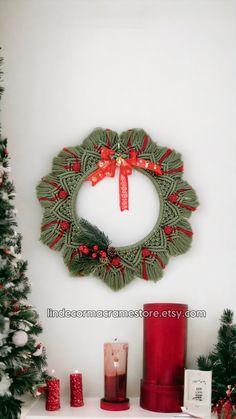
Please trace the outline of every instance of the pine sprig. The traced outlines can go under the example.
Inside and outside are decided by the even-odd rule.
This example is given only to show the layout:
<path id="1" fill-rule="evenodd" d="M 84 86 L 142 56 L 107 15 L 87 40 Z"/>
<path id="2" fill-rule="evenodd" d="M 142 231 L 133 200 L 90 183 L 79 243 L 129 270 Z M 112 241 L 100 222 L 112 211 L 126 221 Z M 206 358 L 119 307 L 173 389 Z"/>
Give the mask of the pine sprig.
<path id="1" fill-rule="evenodd" d="M 78 276 L 78 272 L 82 275 L 88 275 L 96 268 L 98 261 L 85 256 L 81 256 L 79 259 L 75 259 L 73 263 L 71 265 L 71 274 L 77 276 Z"/>
<path id="2" fill-rule="evenodd" d="M 85 245 L 91 247 L 96 244 L 97 245 L 98 245 L 101 250 L 105 250 L 109 247 L 110 242 L 109 238 L 105 235 L 105 233 L 100 230 L 97 226 L 93 225 L 88 221 L 86 219 L 80 218 L 79 221 L 80 232 L 78 237 L 80 242 Z"/>

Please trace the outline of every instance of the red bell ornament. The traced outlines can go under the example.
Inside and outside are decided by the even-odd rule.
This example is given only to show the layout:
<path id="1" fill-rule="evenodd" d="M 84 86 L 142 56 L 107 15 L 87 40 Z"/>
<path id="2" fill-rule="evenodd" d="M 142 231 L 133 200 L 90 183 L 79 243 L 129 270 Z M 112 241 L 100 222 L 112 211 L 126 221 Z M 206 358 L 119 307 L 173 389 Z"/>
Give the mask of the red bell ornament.
<path id="1" fill-rule="evenodd" d="M 141 381 L 140 406 L 145 409 L 158 412 L 180 412 L 183 404 L 184 373 L 186 344 L 186 317 L 187 305 L 174 303 L 152 303 L 144 305 L 144 325 L 143 348 L 143 378 Z"/>

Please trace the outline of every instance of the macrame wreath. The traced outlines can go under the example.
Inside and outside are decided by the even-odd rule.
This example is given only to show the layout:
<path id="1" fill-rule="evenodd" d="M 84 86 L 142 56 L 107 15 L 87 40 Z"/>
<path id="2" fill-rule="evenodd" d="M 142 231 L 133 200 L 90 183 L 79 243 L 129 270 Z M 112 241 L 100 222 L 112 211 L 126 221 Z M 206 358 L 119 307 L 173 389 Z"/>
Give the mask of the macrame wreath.
<path id="1" fill-rule="evenodd" d="M 180 154 L 168 148 L 159 146 L 141 129 L 134 129 L 123 132 L 120 136 L 112 130 L 95 129 L 79 146 L 64 148 L 53 161 L 52 172 L 41 180 L 37 188 L 38 198 L 44 209 L 44 213 L 41 230 L 41 239 L 49 248 L 61 251 L 66 265 L 71 273 L 76 276 L 81 276 L 92 274 L 100 278 L 110 287 L 114 290 L 119 290 L 131 281 L 135 277 L 156 281 L 161 278 L 170 256 L 176 256 L 184 253 L 189 249 L 192 239 L 192 228 L 187 220 L 198 205 L 196 193 L 186 181 L 182 180 L 183 166 Z M 77 216 L 76 209 L 76 200 L 80 187 L 84 181 L 90 181 L 93 187 L 106 176 L 114 177 L 115 171 L 119 169 L 120 210 L 128 210 L 128 177 L 132 175 L 133 168 L 146 175 L 153 183 L 160 198 L 160 211 L 156 224 L 151 232 L 142 240 L 130 246 L 115 248 L 106 235 L 88 221 Z"/>

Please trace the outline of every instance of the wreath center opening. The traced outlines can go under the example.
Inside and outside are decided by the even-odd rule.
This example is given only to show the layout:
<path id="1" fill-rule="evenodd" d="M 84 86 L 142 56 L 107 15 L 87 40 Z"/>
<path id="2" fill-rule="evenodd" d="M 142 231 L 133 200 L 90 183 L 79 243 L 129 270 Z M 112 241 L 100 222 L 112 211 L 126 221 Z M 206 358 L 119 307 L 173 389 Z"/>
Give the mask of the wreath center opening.
<path id="1" fill-rule="evenodd" d="M 76 199 L 76 212 L 78 217 L 84 218 L 95 225 L 107 235 L 111 241 L 113 246 L 119 247 L 131 245 L 143 239 L 150 233 L 157 222 L 160 210 L 160 201 L 159 196 L 153 183 L 147 176 L 137 170 L 133 170 L 132 176 L 129 176 L 129 211 L 120 211 L 119 206 L 119 175 L 117 172 L 113 178 L 106 177 L 93 188 L 89 182 L 84 182 L 81 186 Z"/>

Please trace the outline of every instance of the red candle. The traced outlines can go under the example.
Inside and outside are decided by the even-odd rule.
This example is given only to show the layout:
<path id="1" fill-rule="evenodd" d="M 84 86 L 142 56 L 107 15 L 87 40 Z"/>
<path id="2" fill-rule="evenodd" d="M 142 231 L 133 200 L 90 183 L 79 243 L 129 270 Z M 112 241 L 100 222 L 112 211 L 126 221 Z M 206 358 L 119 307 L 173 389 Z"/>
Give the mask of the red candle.
<path id="1" fill-rule="evenodd" d="M 56 378 L 53 377 L 53 378 L 47 380 L 46 382 L 47 386 L 46 401 L 46 410 L 50 411 L 54 411 L 60 409 L 60 380 Z"/>
<path id="2" fill-rule="evenodd" d="M 150 315 L 144 317 L 143 361 L 143 379 L 141 382 L 141 387 L 140 406 L 148 410 L 164 412 L 179 412 L 183 401 L 184 368 L 185 360 L 186 326 L 186 318 L 185 313 L 187 309 L 187 305 L 183 304 L 165 303 L 144 304 L 144 311 Z"/>
<path id="3" fill-rule="evenodd" d="M 70 392 L 71 396 L 70 405 L 73 407 L 80 407 L 84 405 L 83 398 L 82 376 L 82 374 L 77 371 L 75 371 L 75 373 L 70 374 Z"/>
<path id="4" fill-rule="evenodd" d="M 126 397 L 127 369 L 128 343 L 123 343 L 114 342 L 112 343 L 104 343 L 104 385 L 105 397 L 101 401 L 100 407 L 107 410 L 125 410 L 129 408 L 129 401 Z"/>

